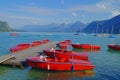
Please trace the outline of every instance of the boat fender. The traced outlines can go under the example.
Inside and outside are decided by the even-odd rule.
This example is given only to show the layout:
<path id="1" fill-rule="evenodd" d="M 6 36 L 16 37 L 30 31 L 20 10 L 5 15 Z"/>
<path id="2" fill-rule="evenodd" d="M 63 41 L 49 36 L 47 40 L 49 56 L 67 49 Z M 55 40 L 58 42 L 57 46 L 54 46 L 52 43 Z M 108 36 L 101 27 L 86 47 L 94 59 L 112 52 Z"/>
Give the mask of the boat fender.
<path id="1" fill-rule="evenodd" d="M 49 71 L 50 69 L 50 65 L 48 63 L 47 68 Z"/>

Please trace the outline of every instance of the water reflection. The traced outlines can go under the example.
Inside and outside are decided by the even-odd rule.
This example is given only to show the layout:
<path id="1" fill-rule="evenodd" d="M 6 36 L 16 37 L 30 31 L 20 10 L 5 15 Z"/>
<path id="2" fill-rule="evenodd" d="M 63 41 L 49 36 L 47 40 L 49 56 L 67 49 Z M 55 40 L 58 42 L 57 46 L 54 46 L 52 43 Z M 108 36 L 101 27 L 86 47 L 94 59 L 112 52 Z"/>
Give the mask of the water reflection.
<path id="1" fill-rule="evenodd" d="M 2 65 L 0 67 L 0 75 L 4 75 L 6 73 L 10 70 L 10 68 Z"/>
<path id="2" fill-rule="evenodd" d="M 71 72 L 73 71 L 69 72 L 64 72 L 58 71 L 60 72 L 52 71 L 45 71 L 38 69 L 31 69 L 28 74 L 28 78 L 31 80 L 32 79 L 38 79 L 39 78 L 41 80 L 69 80 L 78 78 L 82 79 L 82 78 L 90 76 L 94 76 L 94 70 L 89 70 L 81 71 L 77 71 Z"/>
<path id="3" fill-rule="evenodd" d="M 100 49 L 77 49 L 73 48 L 72 51 L 79 52 L 89 53 L 90 52 L 100 52 Z"/>
<path id="4" fill-rule="evenodd" d="M 120 53 L 120 51 L 118 50 L 108 49 L 107 51 L 111 53 Z"/>

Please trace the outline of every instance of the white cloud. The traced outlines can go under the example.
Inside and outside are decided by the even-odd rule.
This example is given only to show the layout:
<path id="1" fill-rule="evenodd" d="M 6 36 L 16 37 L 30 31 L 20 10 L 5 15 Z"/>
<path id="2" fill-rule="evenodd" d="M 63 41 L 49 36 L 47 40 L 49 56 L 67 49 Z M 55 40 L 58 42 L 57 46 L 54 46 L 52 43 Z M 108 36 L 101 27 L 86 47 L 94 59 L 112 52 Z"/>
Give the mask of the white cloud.
<path id="1" fill-rule="evenodd" d="M 113 12 L 112 10 L 112 15 L 113 17 L 119 15 L 120 13 L 120 11 L 116 10 L 114 10 Z"/>
<path id="2" fill-rule="evenodd" d="M 74 12 L 72 12 L 72 16 L 78 16 L 78 14 Z"/>
<path id="3" fill-rule="evenodd" d="M 65 13 L 65 14 L 68 13 L 66 14 L 72 13 L 73 16 L 78 16 L 78 14 L 74 12 L 80 12 L 81 11 L 88 12 L 89 14 L 89 12 L 93 13 L 97 13 L 106 12 L 105 8 L 106 9 L 107 8 L 103 5 L 105 4 L 101 4 L 101 6 L 98 2 L 97 6 L 99 7 L 96 7 L 96 4 L 90 5 L 83 5 L 68 7 L 63 9 L 59 9 L 47 8 L 43 7 L 29 6 L 24 6 L 18 7 L 20 8 L 15 10 L 17 11 L 18 10 L 22 12 L 31 14 L 41 16 L 48 16 L 52 15 L 50 16 L 61 14 L 61 15 Z M 61 0 L 62 5 L 64 2 L 64 0 Z"/>
<path id="4" fill-rule="evenodd" d="M 120 10 L 119 12 L 120 8 L 120 0 L 104 0 L 100 1 L 100 2 L 96 4 L 98 8 L 101 8 L 107 10 L 105 11 L 111 14 L 110 16 L 113 17 L 119 14 L 120 14 Z M 109 16 L 109 15 L 108 14 L 108 16 Z"/>
<path id="5" fill-rule="evenodd" d="M 105 9 L 96 7 L 96 4 L 91 4 L 93 5 L 81 5 L 72 7 L 67 9 L 67 11 L 73 11 L 71 12 L 76 11 L 78 12 L 78 11 L 90 13 L 97 13 L 106 12 L 106 10 Z M 105 7 L 104 6 L 104 8 L 105 8 Z"/>
<path id="6" fill-rule="evenodd" d="M 43 7 L 29 6 L 24 6 L 20 7 L 19 11 L 20 9 L 22 13 L 22 11 L 25 12 L 32 14 L 39 15 L 47 16 L 52 15 L 52 16 L 55 15 L 67 13 L 72 13 L 73 16 L 78 16 L 75 12 L 81 11 L 88 12 L 97 13 L 106 12 L 105 8 L 106 10 L 106 6 L 103 5 L 105 4 L 101 4 L 101 6 L 98 2 L 97 6 L 99 7 L 96 7 L 96 4 L 89 5 L 85 5 L 73 6 L 62 9 L 58 9 L 48 8 Z M 63 3 L 64 5 L 64 0 L 60 0 L 62 5 Z"/>
<path id="7" fill-rule="evenodd" d="M 98 4 L 96 4 L 98 8 L 106 9 L 106 6 L 102 4 L 96 3 Z"/>
<path id="8" fill-rule="evenodd" d="M 42 19 L 38 17 L 35 17 L 23 15 L 17 15 L 6 13 L 2 13 L 0 12 L 2 22 L 3 21 L 9 22 L 8 23 L 11 27 L 16 28 L 23 27 L 24 25 L 33 24 L 44 24 L 52 22 L 48 19 L 47 21 L 45 17 L 45 20 L 43 17 Z"/>
<path id="9" fill-rule="evenodd" d="M 44 24 L 54 22 L 58 22 L 63 21 L 63 20 L 67 22 L 67 19 L 69 22 L 68 16 L 71 16 L 72 14 L 72 19 L 74 16 L 74 20 L 75 18 L 77 19 L 76 15 L 77 16 L 80 16 L 82 20 L 83 19 L 89 21 L 90 19 L 87 20 L 87 17 L 91 16 L 91 20 L 93 14 L 95 18 L 99 16 L 95 16 L 101 14 L 102 14 L 102 18 L 105 13 L 105 16 L 107 12 L 108 16 L 112 16 L 112 17 L 117 15 L 120 14 L 120 0 L 100 0 L 100 2 L 93 4 L 81 5 L 77 5 L 66 7 L 59 9 L 61 8 L 50 8 L 46 6 L 47 7 L 39 7 L 35 5 L 38 3 L 31 2 L 29 6 L 25 6 L 21 5 L 20 7 L 20 5 L 11 9 L 9 9 L 9 7 L 5 10 L 9 10 L 9 11 L 7 14 L 6 12 L 2 14 L 2 16 L 0 11 L 0 15 L 3 17 L 0 17 L 1 20 L 1 18 L 6 21 L 7 21 L 12 25 L 16 26 L 20 26 L 33 23 L 34 24 Z M 60 0 L 59 4 L 65 4 L 65 0 Z M 88 14 L 89 14 L 91 15 L 87 15 Z M 68 15 L 69 13 L 70 15 Z M 64 16 L 65 14 L 65 18 Z M 61 17 L 62 16 L 64 17 Z"/>

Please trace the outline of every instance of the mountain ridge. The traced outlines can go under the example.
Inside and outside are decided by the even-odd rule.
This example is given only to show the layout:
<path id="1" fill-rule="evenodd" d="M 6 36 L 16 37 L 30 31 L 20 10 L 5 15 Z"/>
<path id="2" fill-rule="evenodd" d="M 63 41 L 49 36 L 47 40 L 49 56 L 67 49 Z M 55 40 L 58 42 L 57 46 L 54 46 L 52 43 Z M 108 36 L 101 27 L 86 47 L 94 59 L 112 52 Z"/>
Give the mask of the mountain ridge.
<path id="1" fill-rule="evenodd" d="M 57 24 L 53 23 L 55 24 L 51 23 L 53 24 L 41 25 L 27 25 L 21 28 L 22 29 L 27 31 L 40 32 L 41 31 L 42 32 L 46 32 L 44 31 L 49 32 L 75 32 L 79 30 L 80 28 L 85 26 L 85 24 L 79 21 L 74 22 L 76 23 L 71 23 L 67 24 L 65 23 Z"/>
<path id="2" fill-rule="evenodd" d="M 15 30 L 11 28 L 7 22 L 1 21 L 0 22 L 0 32 L 10 32 Z"/>
<path id="3" fill-rule="evenodd" d="M 84 28 L 84 32 L 89 33 L 112 33 L 118 34 L 120 29 L 120 15 L 118 15 L 110 19 L 106 20 L 98 21 L 94 21 L 89 24 L 89 25 Z M 112 31 L 113 28 L 113 32 Z"/>
<path id="4" fill-rule="evenodd" d="M 35 32 L 78 32 L 93 33 L 109 33 L 120 34 L 120 15 L 118 15 L 110 19 L 98 21 L 93 21 L 90 23 L 85 24 L 80 21 L 77 21 L 73 23 L 69 23 L 65 24 L 67 23 L 62 23 L 60 24 L 54 23 L 43 25 L 36 25 L 38 24 L 30 25 L 26 25 L 20 28 L 16 29 L 11 28 L 7 22 L 1 21 L 0 22 L 0 32 L 6 32 L 19 31 L 20 33 L 20 31 L 24 32 L 22 31 Z"/>
<path id="5" fill-rule="evenodd" d="M 44 25 L 26 25 L 20 29 L 22 29 L 27 31 L 38 32 L 78 32 L 93 33 L 113 33 L 117 34 L 120 33 L 120 15 L 118 15 L 110 19 L 98 21 L 92 21 L 92 22 L 88 24 L 89 23 L 85 24 L 80 21 L 77 21 L 73 23 L 67 23 L 69 24 L 63 23 L 59 24 L 55 23 Z M 112 30 L 113 27 L 113 32 L 111 32 Z"/>

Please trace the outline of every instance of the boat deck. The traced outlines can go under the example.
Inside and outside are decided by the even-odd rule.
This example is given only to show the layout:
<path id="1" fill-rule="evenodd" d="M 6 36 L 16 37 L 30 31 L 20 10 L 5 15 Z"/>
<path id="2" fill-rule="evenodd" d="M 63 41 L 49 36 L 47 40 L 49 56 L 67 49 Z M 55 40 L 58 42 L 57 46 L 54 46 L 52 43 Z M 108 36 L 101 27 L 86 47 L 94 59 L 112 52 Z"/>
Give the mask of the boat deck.
<path id="1" fill-rule="evenodd" d="M 42 52 L 43 50 L 49 48 L 47 49 L 51 48 L 55 48 L 57 43 L 58 42 L 51 42 L 37 46 L 29 48 L 28 49 L 13 53 L 8 54 L 6 55 L 0 56 L 0 64 L 13 65 L 15 67 L 16 65 L 21 66 L 22 69 L 23 67 L 22 62 L 26 61 L 26 58 L 29 57 L 33 56 L 37 56 L 39 52 Z"/>

